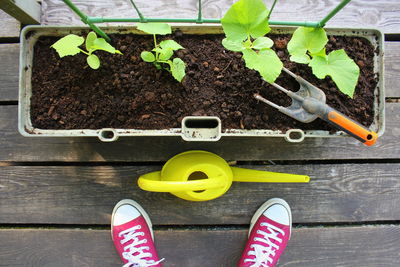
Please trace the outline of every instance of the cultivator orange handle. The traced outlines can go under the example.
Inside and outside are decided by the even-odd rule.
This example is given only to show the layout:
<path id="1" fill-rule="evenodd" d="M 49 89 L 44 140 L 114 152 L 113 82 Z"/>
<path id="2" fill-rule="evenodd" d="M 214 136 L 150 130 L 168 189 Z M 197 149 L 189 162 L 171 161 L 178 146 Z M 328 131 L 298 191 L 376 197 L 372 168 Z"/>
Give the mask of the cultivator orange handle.
<path id="1" fill-rule="evenodd" d="M 368 146 L 372 146 L 376 142 L 378 137 L 377 133 L 373 132 L 339 112 L 329 107 L 328 113 L 324 118 L 325 120 L 351 135 L 363 143 Z"/>
<path id="2" fill-rule="evenodd" d="M 309 97 L 303 99 L 302 104 L 302 108 L 306 111 L 312 114 L 315 114 L 322 119 L 332 124 L 368 146 L 371 146 L 376 143 L 378 136 L 375 132 L 371 131 L 357 122 L 354 121 L 345 115 L 324 103 L 316 99 Z"/>

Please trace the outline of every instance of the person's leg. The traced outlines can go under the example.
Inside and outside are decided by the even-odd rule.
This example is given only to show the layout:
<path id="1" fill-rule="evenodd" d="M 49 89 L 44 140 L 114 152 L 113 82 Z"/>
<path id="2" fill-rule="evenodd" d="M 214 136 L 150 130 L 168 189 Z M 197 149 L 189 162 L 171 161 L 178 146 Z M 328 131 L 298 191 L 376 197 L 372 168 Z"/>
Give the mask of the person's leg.
<path id="1" fill-rule="evenodd" d="M 291 211 L 289 206 L 283 199 L 273 198 L 264 203 L 255 213 L 251 221 L 247 242 L 238 266 L 241 267 L 248 267 L 252 266 L 257 267 L 273 267 L 278 261 L 290 238 L 292 221 L 291 216 Z"/>
<path id="2" fill-rule="evenodd" d="M 139 204 L 132 200 L 125 199 L 118 202 L 114 208 L 112 215 L 111 228 L 111 233 L 114 244 L 119 255 L 124 264 L 124 267 L 149 266 L 161 267 L 160 262 L 163 260 L 159 260 L 154 244 L 154 240 L 151 221 L 148 215 Z"/>

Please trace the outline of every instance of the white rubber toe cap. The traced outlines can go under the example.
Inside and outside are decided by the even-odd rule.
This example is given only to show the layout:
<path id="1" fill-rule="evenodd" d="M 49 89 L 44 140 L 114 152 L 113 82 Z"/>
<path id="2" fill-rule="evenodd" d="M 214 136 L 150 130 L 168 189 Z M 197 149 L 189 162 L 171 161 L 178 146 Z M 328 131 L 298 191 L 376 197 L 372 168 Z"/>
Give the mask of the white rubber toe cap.
<path id="1" fill-rule="evenodd" d="M 126 204 L 124 205 L 122 205 L 115 211 L 113 223 L 115 225 L 121 225 L 126 223 L 130 221 L 135 219 L 141 215 L 139 211 L 134 207 L 132 205 Z"/>
<path id="2" fill-rule="evenodd" d="M 266 210 L 264 211 L 263 215 L 274 221 L 283 225 L 289 225 L 290 223 L 290 215 L 288 210 L 282 205 L 278 204 L 274 204 Z"/>

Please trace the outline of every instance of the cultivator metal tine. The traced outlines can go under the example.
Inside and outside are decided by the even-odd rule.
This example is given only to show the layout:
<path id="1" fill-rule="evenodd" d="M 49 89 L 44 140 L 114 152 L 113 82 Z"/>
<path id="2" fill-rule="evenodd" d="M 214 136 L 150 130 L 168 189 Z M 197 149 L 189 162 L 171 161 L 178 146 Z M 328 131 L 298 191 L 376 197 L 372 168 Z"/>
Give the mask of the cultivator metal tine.
<path id="1" fill-rule="evenodd" d="M 306 80 L 298 75 L 295 74 L 286 68 L 283 68 L 284 71 L 295 79 L 297 79 L 295 80 L 301 84 L 299 85 L 304 84 L 314 86 L 311 84 Z"/>
<path id="2" fill-rule="evenodd" d="M 298 75 L 295 74 L 289 70 L 285 68 L 283 68 L 284 71 L 291 76 L 296 79 L 296 80 L 300 85 L 300 90 L 294 94 L 298 96 L 300 95 L 302 91 L 307 91 L 308 96 L 316 99 L 325 103 L 326 99 L 325 95 L 323 91 L 306 80 Z"/>
<path id="3" fill-rule="evenodd" d="M 287 108 L 278 105 L 264 98 L 260 95 L 258 94 L 254 94 L 254 96 L 256 99 L 261 101 L 279 110 L 280 111 L 284 110 Z"/>
<path id="4" fill-rule="evenodd" d="M 287 108 L 285 107 L 280 106 L 268 100 L 257 94 L 253 94 L 256 99 L 261 101 L 275 108 L 282 113 L 287 115 L 288 116 L 305 123 L 315 120 L 318 116 L 314 114 L 309 113 L 302 108 L 300 103 L 296 101 L 293 102 L 291 106 Z"/>
<path id="5" fill-rule="evenodd" d="M 279 90 L 283 92 L 287 95 L 293 99 L 297 100 L 301 102 L 305 99 L 304 98 L 293 92 L 284 88 L 281 86 L 275 83 L 272 83 L 270 84 Z"/>
<path id="6" fill-rule="evenodd" d="M 283 70 L 288 74 L 297 80 L 297 78 L 300 76 L 298 76 L 292 72 L 288 69 L 284 67 L 283 66 Z"/>
<path id="7" fill-rule="evenodd" d="M 256 99 L 261 101 L 275 108 L 282 113 L 285 114 L 290 117 L 297 119 L 299 119 L 299 115 L 297 115 L 298 111 L 288 108 L 280 106 L 268 100 L 257 94 L 253 94 Z M 301 119 L 300 120 L 301 122 Z"/>
<path id="8" fill-rule="evenodd" d="M 282 108 L 281 106 L 277 105 L 274 103 L 264 98 L 260 95 L 258 94 L 254 94 L 254 96 L 256 99 L 261 101 L 277 109 Z"/>

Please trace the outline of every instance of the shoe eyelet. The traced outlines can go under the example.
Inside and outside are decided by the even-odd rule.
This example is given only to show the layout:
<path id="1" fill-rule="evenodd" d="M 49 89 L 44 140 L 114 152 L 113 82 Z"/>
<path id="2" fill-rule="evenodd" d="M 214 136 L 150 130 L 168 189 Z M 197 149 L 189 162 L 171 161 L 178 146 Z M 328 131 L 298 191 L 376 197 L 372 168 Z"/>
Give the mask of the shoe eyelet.
<path id="1" fill-rule="evenodd" d="M 141 229 L 141 225 L 138 225 L 138 229 Z"/>
<path id="2" fill-rule="evenodd" d="M 144 243 L 147 243 L 147 239 L 144 239 Z"/>
<path id="3" fill-rule="evenodd" d="M 260 231 L 258 230 L 255 232 L 258 234 L 260 234 Z"/>

